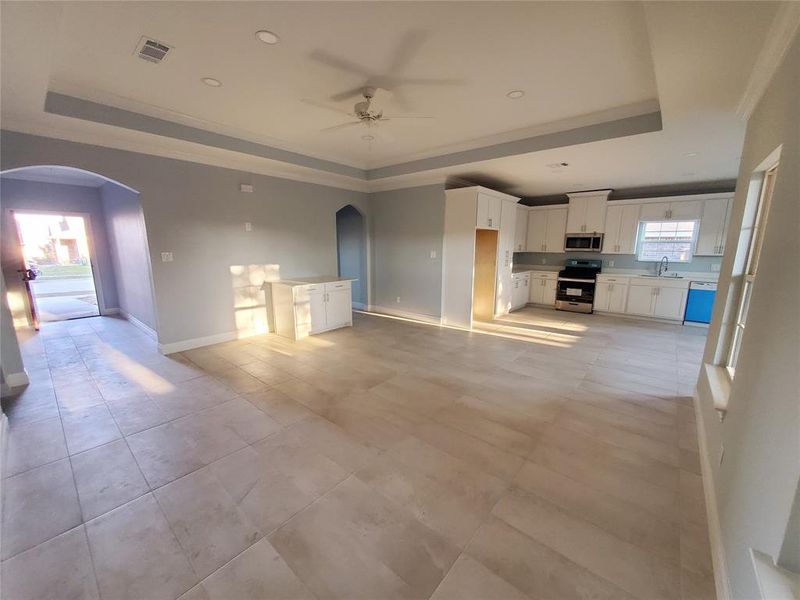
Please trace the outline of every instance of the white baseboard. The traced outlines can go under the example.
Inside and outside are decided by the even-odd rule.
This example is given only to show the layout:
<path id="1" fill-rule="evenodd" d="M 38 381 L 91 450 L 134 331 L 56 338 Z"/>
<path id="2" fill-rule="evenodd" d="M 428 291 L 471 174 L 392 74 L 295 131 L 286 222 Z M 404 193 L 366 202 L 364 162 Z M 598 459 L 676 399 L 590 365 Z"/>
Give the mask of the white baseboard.
<path id="1" fill-rule="evenodd" d="M 135 326 L 141 330 L 150 337 L 155 340 L 157 340 L 157 335 L 156 331 L 146 324 L 134 316 L 127 312 L 121 309 L 117 309 L 119 314 L 125 319 Z"/>
<path id="2" fill-rule="evenodd" d="M 233 331 L 224 333 L 163 344 L 158 343 L 158 351 L 165 355 L 206 346 L 235 340 L 241 338 L 237 331 Z"/>
<path id="3" fill-rule="evenodd" d="M 15 373 L 5 374 L 5 380 L 7 385 L 11 388 L 30 384 L 30 381 L 27 372 L 23 370 L 22 372 Z"/>
<path id="4" fill-rule="evenodd" d="M 373 312 L 379 314 L 383 314 L 436 325 L 441 325 L 441 318 L 423 314 L 404 311 L 387 307 L 374 305 L 370 305 L 367 312 Z"/>
<path id="5" fill-rule="evenodd" d="M 713 483 L 713 478 L 703 416 L 697 391 L 693 395 L 693 402 L 696 418 L 699 451 L 710 543 L 717 600 L 730 600 L 730 589 L 727 565 L 721 531 L 716 492 Z"/>

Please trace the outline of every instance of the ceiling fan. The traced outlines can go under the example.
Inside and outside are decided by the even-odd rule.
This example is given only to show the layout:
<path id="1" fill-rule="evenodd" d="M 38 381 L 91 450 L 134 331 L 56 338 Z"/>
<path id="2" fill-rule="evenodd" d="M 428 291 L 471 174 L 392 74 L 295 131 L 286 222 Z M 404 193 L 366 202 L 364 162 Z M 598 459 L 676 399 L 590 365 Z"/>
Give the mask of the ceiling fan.
<path id="1" fill-rule="evenodd" d="M 369 132 L 361 137 L 367 141 L 371 141 L 377 137 L 387 141 L 394 140 L 385 130 L 376 128 L 378 124 L 389 121 L 402 119 L 409 120 L 423 120 L 434 119 L 429 116 L 384 116 L 383 110 L 373 110 L 372 101 L 377 91 L 375 87 L 368 86 L 361 89 L 362 100 L 355 104 L 352 112 L 347 112 L 336 107 L 304 98 L 305 103 L 330 110 L 349 117 L 357 119 L 321 129 L 325 132 L 331 132 L 352 127 L 365 126 L 369 128 Z"/>
<path id="2" fill-rule="evenodd" d="M 355 87 L 333 95 L 329 99 L 335 102 L 344 100 L 362 95 L 365 87 L 377 88 L 391 92 L 393 96 L 393 100 L 404 109 L 408 109 L 410 105 L 402 89 L 407 86 L 456 86 L 464 83 L 462 79 L 440 78 L 408 77 L 401 74 L 417 54 L 429 36 L 428 32 L 417 30 L 413 30 L 406 33 L 390 58 L 388 72 L 382 75 L 374 73 L 367 68 L 351 60 L 334 55 L 322 50 L 316 50 L 311 53 L 310 57 L 314 60 L 328 66 L 350 74 L 360 76 L 364 82 L 359 87 Z"/>

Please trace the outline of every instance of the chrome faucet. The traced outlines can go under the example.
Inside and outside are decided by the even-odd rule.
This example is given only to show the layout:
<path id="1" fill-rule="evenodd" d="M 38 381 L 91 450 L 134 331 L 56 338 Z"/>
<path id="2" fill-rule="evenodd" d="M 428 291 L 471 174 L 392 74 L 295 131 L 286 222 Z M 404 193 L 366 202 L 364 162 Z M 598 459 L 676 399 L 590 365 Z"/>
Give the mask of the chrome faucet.
<path id="1" fill-rule="evenodd" d="M 659 263 L 657 272 L 657 276 L 661 277 L 662 273 L 667 273 L 669 266 L 669 260 L 667 256 L 663 256 Z"/>

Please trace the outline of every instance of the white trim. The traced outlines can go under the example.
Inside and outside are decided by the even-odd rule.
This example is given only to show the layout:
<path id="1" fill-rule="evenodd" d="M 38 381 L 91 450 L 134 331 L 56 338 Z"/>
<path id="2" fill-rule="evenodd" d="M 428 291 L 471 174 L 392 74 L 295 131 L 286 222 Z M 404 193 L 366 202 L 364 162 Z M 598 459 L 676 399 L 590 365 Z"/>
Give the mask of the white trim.
<path id="1" fill-rule="evenodd" d="M 29 377 L 26 371 L 24 369 L 22 372 L 12 373 L 4 375 L 6 384 L 10 387 L 15 387 L 27 385 L 30 383 Z"/>
<path id="2" fill-rule="evenodd" d="M 713 471 L 711 465 L 705 426 L 699 397 L 695 389 L 693 396 L 693 407 L 695 412 L 699 452 L 707 518 L 717 600 L 730 600 L 730 591 L 727 564 L 721 530 L 716 492 L 713 482 Z"/>
<path id="3" fill-rule="evenodd" d="M 158 348 L 159 352 L 165 355 L 210 345 L 236 340 L 240 337 L 239 333 L 234 331 L 202 337 L 188 339 L 164 344 L 159 343 Z"/>
<path id="4" fill-rule="evenodd" d="M 610 199 L 608 204 L 613 206 L 635 204 L 661 203 L 668 202 L 670 203 L 687 201 L 699 201 L 713 199 L 730 199 L 734 197 L 735 192 L 730 192 L 707 193 L 697 194 L 684 194 L 672 196 L 665 196 L 642 198 L 635 198 L 618 200 Z"/>
<path id="5" fill-rule="evenodd" d="M 800 2 L 780 2 L 771 25 L 765 37 L 765 41 L 754 64 L 746 87 L 736 109 L 737 115 L 747 121 L 761 99 L 775 73 L 781 65 L 782 61 L 793 41 L 795 33 L 800 25 Z"/>
<path id="6" fill-rule="evenodd" d="M 150 337 L 155 340 L 157 340 L 157 333 L 154 329 L 126 311 L 121 309 L 117 309 L 119 313 L 122 317 L 141 330 Z"/>
<path id="7" fill-rule="evenodd" d="M 370 305 L 366 313 L 373 313 L 399 317 L 406 319 L 423 322 L 428 324 L 441 325 L 441 318 L 423 314 L 411 312 L 375 305 Z"/>

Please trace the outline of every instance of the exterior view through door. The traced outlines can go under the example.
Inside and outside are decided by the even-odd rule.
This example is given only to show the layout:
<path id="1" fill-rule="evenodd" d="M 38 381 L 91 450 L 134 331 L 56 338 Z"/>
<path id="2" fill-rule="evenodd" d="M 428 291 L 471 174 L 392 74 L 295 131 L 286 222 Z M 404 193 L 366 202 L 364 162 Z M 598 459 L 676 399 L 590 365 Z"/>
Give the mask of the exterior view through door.
<path id="1" fill-rule="evenodd" d="M 28 297 L 34 323 L 65 320 L 99 315 L 98 303 L 93 272 L 86 217 L 76 214 L 13 212 L 24 265 L 21 275 L 26 282 Z"/>

